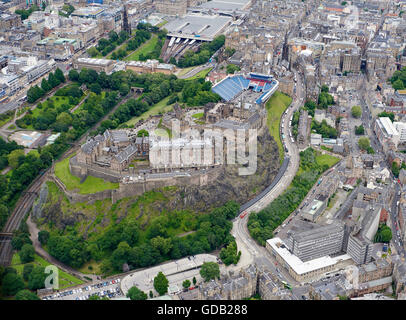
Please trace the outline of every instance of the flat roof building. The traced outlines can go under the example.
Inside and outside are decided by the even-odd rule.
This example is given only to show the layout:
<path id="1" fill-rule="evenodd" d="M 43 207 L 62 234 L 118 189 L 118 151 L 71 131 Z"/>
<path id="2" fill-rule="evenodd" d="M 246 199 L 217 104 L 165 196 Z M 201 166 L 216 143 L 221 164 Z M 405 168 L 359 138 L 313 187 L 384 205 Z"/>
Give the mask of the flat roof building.
<path id="1" fill-rule="evenodd" d="M 336 221 L 329 225 L 317 227 L 311 230 L 300 232 L 294 232 L 288 231 L 286 242 L 287 245 L 290 250 L 303 261 L 307 261 L 328 255 L 335 254 L 341 252 L 342 250 L 344 235 L 344 225 L 341 221 Z"/>
<path id="2" fill-rule="evenodd" d="M 170 22 L 165 25 L 165 29 L 168 30 L 168 36 L 171 36 L 186 39 L 193 39 L 205 41 L 211 41 L 217 36 L 223 32 L 228 25 L 232 22 L 232 18 L 223 16 L 216 15 L 212 15 L 190 14 L 191 15 L 186 15 L 182 18 L 178 18 Z"/>
<path id="3" fill-rule="evenodd" d="M 350 262 L 351 258 L 350 256 L 346 254 L 334 257 L 326 256 L 307 261 L 303 261 L 289 250 L 287 246 L 279 237 L 266 240 L 266 247 L 281 265 L 282 265 L 288 270 L 290 275 L 297 281 L 302 282 L 307 282 L 315 279 L 326 273 L 340 269 Z"/>
<path id="4" fill-rule="evenodd" d="M 103 72 L 110 73 L 114 67 L 115 64 L 113 60 L 105 59 L 83 58 L 79 58 L 74 61 L 73 66 L 76 69 L 80 69 L 84 68 L 88 69 L 92 69 L 98 72 L 105 71 Z"/>

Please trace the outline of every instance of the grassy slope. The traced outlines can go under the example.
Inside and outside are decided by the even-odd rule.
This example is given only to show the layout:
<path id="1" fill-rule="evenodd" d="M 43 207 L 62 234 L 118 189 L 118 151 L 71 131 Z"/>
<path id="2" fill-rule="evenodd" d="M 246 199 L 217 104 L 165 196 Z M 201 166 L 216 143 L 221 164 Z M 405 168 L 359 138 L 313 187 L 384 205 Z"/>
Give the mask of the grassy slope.
<path id="1" fill-rule="evenodd" d="M 156 35 L 152 35 L 151 39 L 150 39 L 142 45 L 130 55 L 123 60 L 126 61 L 132 61 L 134 60 L 138 61 L 139 59 L 140 54 L 144 54 L 145 55 L 153 50 L 158 40 L 158 38 Z"/>
<path id="2" fill-rule="evenodd" d="M 83 281 L 65 272 L 58 269 L 59 281 L 59 288 L 62 289 L 77 285 L 84 283 Z M 25 264 L 21 263 L 20 257 L 19 257 L 18 253 L 15 253 L 12 258 L 11 267 L 12 267 L 17 270 L 17 273 L 22 276 L 23 269 Z M 41 257 L 39 255 L 35 254 L 33 263 L 31 262 L 32 264 L 45 267 L 49 265 L 50 265 L 50 263 Z"/>
<path id="3" fill-rule="evenodd" d="M 110 189 L 117 189 L 119 185 L 118 183 L 113 183 L 102 180 L 104 179 L 94 177 L 89 175 L 81 185 L 80 178 L 71 174 L 69 168 L 69 160 L 73 155 L 55 164 L 55 174 L 65 185 L 68 190 L 73 190 L 77 188 L 80 194 L 87 194 L 94 193 Z"/>
<path id="4" fill-rule="evenodd" d="M 192 80 L 200 78 L 203 78 L 203 80 L 212 69 L 212 67 L 208 67 L 210 68 L 204 69 L 202 70 L 195 75 L 191 77 L 185 79 L 189 80 Z"/>
<path id="5" fill-rule="evenodd" d="M 280 123 L 281 117 L 283 113 L 290 104 L 292 100 L 290 97 L 278 91 L 276 91 L 272 96 L 266 103 L 266 108 L 268 112 L 267 120 L 267 124 L 271 135 L 275 140 L 278 146 L 280 157 L 280 162 L 282 163 L 284 155 L 284 151 L 283 146 L 281 139 L 280 132 Z"/>
<path id="6" fill-rule="evenodd" d="M 136 124 L 139 120 L 143 119 L 144 120 L 151 116 L 159 114 L 160 112 L 164 113 L 168 112 L 172 110 L 172 105 L 167 105 L 168 100 L 169 102 L 170 96 L 168 96 L 149 108 L 149 110 L 137 117 L 135 117 L 126 122 L 127 125 L 132 125 Z"/>

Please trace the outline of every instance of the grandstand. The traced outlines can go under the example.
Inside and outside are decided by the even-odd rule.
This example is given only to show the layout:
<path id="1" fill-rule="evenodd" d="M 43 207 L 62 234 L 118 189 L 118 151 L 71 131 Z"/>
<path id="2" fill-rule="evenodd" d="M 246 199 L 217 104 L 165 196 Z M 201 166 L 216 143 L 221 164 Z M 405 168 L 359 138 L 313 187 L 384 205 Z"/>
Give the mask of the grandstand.
<path id="1" fill-rule="evenodd" d="M 275 92 L 278 87 L 278 81 L 271 76 L 258 74 L 254 73 L 250 73 L 248 76 L 240 75 L 231 76 L 224 79 L 217 84 L 212 88 L 212 91 L 218 94 L 224 100 L 228 102 L 240 95 L 243 91 L 247 90 L 251 90 L 255 93 L 261 93 L 259 97 L 255 101 L 255 103 L 260 104 L 266 102 L 269 98 Z"/>

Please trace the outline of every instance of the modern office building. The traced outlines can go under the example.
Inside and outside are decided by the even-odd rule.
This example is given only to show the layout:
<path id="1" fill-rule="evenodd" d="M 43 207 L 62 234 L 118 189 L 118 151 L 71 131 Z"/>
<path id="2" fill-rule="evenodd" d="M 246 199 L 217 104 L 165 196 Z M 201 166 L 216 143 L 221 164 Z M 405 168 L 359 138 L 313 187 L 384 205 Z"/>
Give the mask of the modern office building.
<path id="1" fill-rule="evenodd" d="M 323 226 L 302 232 L 288 232 L 288 236 L 286 240 L 286 243 L 292 253 L 301 260 L 306 262 L 307 261 L 341 252 L 343 243 L 344 233 L 344 223 L 336 221 L 329 225 Z"/>

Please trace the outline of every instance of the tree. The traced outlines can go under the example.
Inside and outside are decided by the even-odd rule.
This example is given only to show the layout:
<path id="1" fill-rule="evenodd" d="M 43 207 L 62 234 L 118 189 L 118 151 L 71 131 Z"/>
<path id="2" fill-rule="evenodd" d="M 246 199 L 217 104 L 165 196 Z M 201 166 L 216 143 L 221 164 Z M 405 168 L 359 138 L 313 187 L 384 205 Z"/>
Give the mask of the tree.
<path id="1" fill-rule="evenodd" d="M 236 65 L 232 64 L 228 64 L 226 68 L 227 73 L 230 74 L 234 74 L 235 72 L 240 70 L 240 68 Z"/>
<path id="2" fill-rule="evenodd" d="M 192 279 L 193 285 L 196 285 L 197 282 L 196 277 L 192 277 L 194 278 Z"/>
<path id="3" fill-rule="evenodd" d="M 392 233 L 391 228 L 384 224 L 381 224 L 378 228 L 377 232 L 374 238 L 374 242 L 382 242 L 387 243 L 391 241 L 392 237 Z"/>
<path id="4" fill-rule="evenodd" d="M 399 80 L 394 81 L 392 85 L 393 89 L 398 90 L 404 90 L 405 88 L 403 81 L 401 79 L 397 79 Z"/>
<path id="5" fill-rule="evenodd" d="M 163 295 L 168 292 L 167 291 L 169 286 L 169 282 L 165 276 L 162 272 L 159 272 L 157 276 L 154 279 L 154 287 L 157 292 L 161 295 Z"/>
<path id="6" fill-rule="evenodd" d="M 153 293 L 151 289 L 149 292 L 149 296 L 152 300 L 153 296 Z"/>
<path id="7" fill-rule="evenodd" d="M 12 296 L 16 294 L 20 290 L 24 289 L 24 283 L 21 277 L 14 273 L 8 273 L 3 277 L 2 282 L 2 291 L 5 296 Z"/>
<path id="8" fill-rule="evenodd" d="M 49 232 L 45 230 L 43 230 L 38 233 L 38 239 L 41 244 L 41 245 L 45 245 L 48 241 L 49 237 Z"/>
<path id="9" fill-rule="evenodd" d="M 130 298 L 132 300 L 146 300 L 147 298 L 147 294 L 139 289 L 135 286 L 134 286 L 130 288 L 126 296 Z"/>
<path id="10" fill-rule="evenodd" d="M 22 247 L 21 251 L 19 253 L 20 258 L 22 263 L 26 263 L 34 261 L 34 257 L 35 253 L 34 247 L 30 244 L 24 244 Z"/>
<path id="11" fill-rule="evenodd" d="M 76 70 L 72 69 L 69 72 L 68 77 L 70 81 L 78 81 L 79 79 L 79 74 Z"/>
<path id="12" fill-rule="evenodd" d="M 384 111 L 380 113 L 379 112 L 378 117 L 389 117 L 392 123 L 393 121 L 394 123 L 395 118 L 395 114 L 391 112 L 388 112 Z"/>
<path id="13" fill-rule="evenodd" d="M 48 82 L 45 78 L 43 78 L 41 84 L 42 91 L 43 89 L 46 92 L 50 91 L 52 88 Z"/>
<path id="14" fill-rule="evenodd" d="M 396 178 L 399 176 L 400 169 L 397 163 L 398 162 L 393 161 L 392 163 L 391 170 L 393 174 Z"/>
<path id="15" fill-rule="evenodd" d="M 358 145 L 361 150 L 367 150 L 370 146 L 370 142 L 369 138 L 365 137 L 360 137 L 358 141 Z"/>
<path id="16" fill-rule="evenodd" d="M 89 89 L 93 92 L 99 95 L 101 93 L 102 89 L 99 83 L 95 82 L 97 83 L 94 83 L 90 84 Z"/>
<path id="17" fill-rule="evenodd" d="M 48 82 L 52 88 L 54 88 L 60 84 L 60 82 L 58 78 L 56 78 L 56 76 L 52 73 L 50 73 L 48 78 Z"/>
<path id="18" fill-rule="evenodd" d="M 202 277 L 206 282 L 212 279 L 215 279 L 220 277 L 220 273 L 219 266 L 217 263 L 213 262 L 204 262 L 202 266 L 200 272 L 200 274 Z"/>
<path id="19" fill-rule="evenodd" d="M 356 105 L 357 106 L 353 106 L 351 110 L 352 116 L 356 118 L 360 118 L 362 114 L 362 110 L 360 106 Z"/>
<path id="20" fill-rule="evenodd" d="M 361 125 L 359 126 L 355 126 L 355 134 L 358 135 L 363 135 L 365 131 L 363 126 Z"/>
<path id="21" fill-rule="evenodd" d="M 186 289 L 190 287 L 191 285 L 191 281 L 189 280 L 185 280 L 184 282 L 183 280 L 182 286 Z"/>
<path id="22" fill-rule="evenodd" d="M 238 262 L 240 258 L 241 254 L 241 252 L 237 252 L 237 245 L 235 241 L 233 241 L 226 247 L 228 248 L 222 248 L 222 250 L 220 252 L 220 257 L 226 266 L 232 264 L 236 265 Z"/>
<path id="23" fill-rule="evenodd" d="M 16 300 L 40 300 L 40 298 L 34 293 L 26 289 L 25 289 L 18 291 L 15 297 Z"/>
<path id="24" fill-rule="evenodd" d="M 28 284 L 28 288 L 31 290 L 35 290 L 40 289 L 45 287 L 45 280 L 47 276 L 45 272 L 45 268 L 41 266 L 35 266 L 32 271 L 29 277 Z"/>
<path id="25" fill-rule="evenodd" d="M 54 74 L 56 78 L 60 83 L 64 83 L 66 80 L 64 75 L 62 71 L 60 70 L 62 69 L 56 68 L 55 72 L 54 73 Z"/>
<path id="26" fill-rule="evenodd" d="M 29 279 L 29 277 L 34 267 L 34 265 L 32 264 L 25 264 L 23 268 L 23 279 L 26 281 L 30 280 Z"/>
<path id="27" fill-rule="evenodd" d="M 13 150 L 8 156 L 8 162 L 11 168 L 16 169 L 23 160 L 24 158 L 24 150 L 18 149 L 17 150 Z"/>

